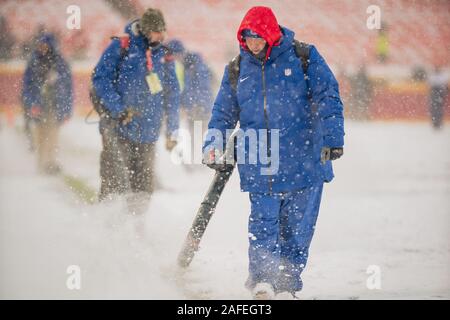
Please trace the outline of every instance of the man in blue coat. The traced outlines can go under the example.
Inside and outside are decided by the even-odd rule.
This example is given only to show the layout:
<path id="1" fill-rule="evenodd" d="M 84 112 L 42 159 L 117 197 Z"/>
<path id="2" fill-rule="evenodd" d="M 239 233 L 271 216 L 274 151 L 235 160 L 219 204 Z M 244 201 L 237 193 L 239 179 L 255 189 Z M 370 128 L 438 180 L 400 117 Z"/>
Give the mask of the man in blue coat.
<path id="1" fill-rule="evenodd" d="M 22 100 L 25 114 L 26 128 L 37 148 L 38 158 L 38 166 L 41 172 L 51 174 L 59 173 L 60 168 L 56 160 L 56 153 L 59 127 L 63 122 L 71 117 L 72 113 L 73 96 L 72 79 L 70 67 L 59 52 L 56 39 L 54 35 L 49 33 L 43 33 L 38 40 L 36 46 L 28 63 L 23 77 Z M 33 131 L 30 126 L 34 126 Z"/>
<path id="2" fill-rule="evenodd" d="M 212 92 L 212 72 L 200 54 L 195 52 L 187 51 L 180 40 L 174 39 L 166 44 L 172 51 L 176 60 L 176 67 L 177 77 L 180 84 L 181 94 L 180 105 L 187 122 L 190 135 L 191 146 L 195 146 L 193 139 L 203 139 L 203 134 L 206 129 L 206 125 L 209 119 L 210 114 L 213 101 Z M 196 122 L 201 124 L 201 136 L 194 137 L 194 127 Z"/>
<path id="3" fill-rule="evenodd" d="M 114 194 L 131 192 L 128 201 L 131 213 L 141 213 L 146 209 L 153 187 L 153 169 L 155 153 L 155 144 L 159 137 L 164 113 L 167 113 L 166 149 L 170 150 L 176 145 L 175 134 L 179 124 L 179 86 L 176 78 L 174 62 L 169 50 L 161 44 L 163 40 L 166 27 L 162 13 L 155 9 L 147 9 L 142 18 L 127 25 L 125 31 L 128 36 L 114 39 L 103 54 L 94 71 L 93 78 L 93 100 L 101 116 L 100 126 L 103 142 L 100 167 L 101 180 L 100 201 Z"/>
<path id="4" fill-rule="evenodd" d="M 177 70 L 177 76 L 180 83 L 182 93 L 181 96 L 181 105 L 188 115 L 190 121 L 201 120 L 205 120 L 205 117 L 208 117 L 211 110 L 212 100 L 212 72 L 199 53 L 187 51 L 181 41 L 173 38 L 167 45 L 172 51 L 175 57 L 180 63 L 180 70 Z"/>
<path id="5" fill-rule="evenodd" d="M 338 84 L 327 64 L 314 46 L 308 45 L 308 57 L 304 63 L 298 55 L 294 41 L 294 32 L 279 25 L 271 9 L 266 7 L 254 7 L 248 11 L 242 22 L 237 35 L 240 45 L 240 53 L 237 78 L 233 82 L 231 63 L 226 67 L 220 89 L 214 104 L 207 137 L 204 147 L 204 160 L 207 165 L 217 170 L 223 170 L 227 164 L 223 160 L 223 152 L 227 137 L 239 121 L 241 134 L 236 146 L 238 166 L 242 191 L 250 192 L 251 210 L 249 221 L 249 277 L 246 284 L 256 299 L 272 298 L 276 293 L 279 298 L 294 297 L 302 288 L 301 274 L 307 262 L 309 248 L 317 219 L 324 182 L 330 182 L 333 177 L 331 161 L 343 155 L 344 135 L 343 108 L 338 89 Z"/>

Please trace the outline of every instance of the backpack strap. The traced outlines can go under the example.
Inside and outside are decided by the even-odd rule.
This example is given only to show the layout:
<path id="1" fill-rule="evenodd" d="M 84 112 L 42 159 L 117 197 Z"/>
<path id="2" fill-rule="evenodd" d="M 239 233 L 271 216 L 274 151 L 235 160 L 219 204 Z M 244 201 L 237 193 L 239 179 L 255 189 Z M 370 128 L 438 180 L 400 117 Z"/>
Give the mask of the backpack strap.
<path id="1" fill-rule="evenodd" d="M 161 47 L 164 53 L 163 63 L 167 63 L 175 61 L 175 57 L 173 52 L 170 48 L 163 44 L 162 43 Z"/>
<path id="2" fill-rule="evenodd" d="M 297 57 L 299 57 L 302 62 L 302 66 L 307 89 L 307 96 L 311 103 L 312 99 L 312 93 L 307 74 L 308 69 L 310 61 L 310 45 L 306 43 L 298 41 L 299 40 L 294 40 L 293 44 L 294 46 Z"/>
<path id="3" fill-rule="evenodd" d="M 306 43 L 298 41 L 299 40 L 294 40 L 293 45 L 295 49 L 295 52 L 298 58 L 300 58 L 302 62 L 302 67 L 306 78 L 306 75 L 308 68 L 310 60 L 310 45 Z"/>
<path id="4" fill-rule="evenodd" d="M 91 101 L 93 105 L 93 109 L 98 113 L 100 117 L 109 117 L 109 114 L 107 110 L 103 105 L 100 98 L 98 97 L 96 93 L 92 82 L 92 78 L 94 74 L 93 70 L 91 77 L 91 83 L 89 93 Z M 120 43 L 121 52 L 120 50 L 120 62 L 121 64 L 128 52 L 129 46 L 130 41 L 129 36 L 120 36 L 122 37 L 113 36 L 110 40 L 118 40 Z M 93 123 L 97 122 L 89 122 L 89 118 L 92 112 L 92 109 L 85 118 L 85 122 L 88 124 Z M 117 79 L 117 73 L 116 76 Z"/>
<path id="5" fill-rule="evenodd" d="M 236 91 L 237 89 L 237 85 L 240 72 L 240 65 L 241 57 L 242 56 L 238 55 L 230 61 L 228 65 L 229 81 L 231 87 Z"/>
<path id="6" fill-rule="evenodd" d="M 118 36 L 114 36 L 110 38 L 112 39 L 110 40 L 119 40 L 120 44 L 121 51 L 120 54 L 122 60 L 126 55 L 128 51 L 129 47 L 130 40 L 129 36 L 124 36 L 116 37 Z"/>

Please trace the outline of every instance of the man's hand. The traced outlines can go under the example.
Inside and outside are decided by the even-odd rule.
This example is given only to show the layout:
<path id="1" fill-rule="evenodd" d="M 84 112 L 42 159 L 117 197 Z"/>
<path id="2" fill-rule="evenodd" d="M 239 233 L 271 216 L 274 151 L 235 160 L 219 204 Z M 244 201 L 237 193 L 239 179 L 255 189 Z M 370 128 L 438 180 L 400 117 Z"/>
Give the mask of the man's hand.
<path id="1" fill-rule="evenodd" d="M 340 158 L 343 154 L 343 148 L 333 148 L 323 147 L 321 153 L 321 162 L 323 165 L 326 161 L 330 160 L 332 161 Z"/>
<path id="2" fill-rule="evenodd" d="M 169 152 L 173 150 L 177 144 L 177 140 L 173 138 L 170 136 L 166 136 L 166 146 L 165 144 L 166 150 L 170 151 Z"/>
<path id="3" fill-rule="evenodd" d="M 217 171 L 226 171 L 231 169 L 235 166 L 232 164 L 226 163 L 224 154 L 219 150 L 214 148 L 207 151 L 204 154 L 202 162 L 210 168 Z"/>

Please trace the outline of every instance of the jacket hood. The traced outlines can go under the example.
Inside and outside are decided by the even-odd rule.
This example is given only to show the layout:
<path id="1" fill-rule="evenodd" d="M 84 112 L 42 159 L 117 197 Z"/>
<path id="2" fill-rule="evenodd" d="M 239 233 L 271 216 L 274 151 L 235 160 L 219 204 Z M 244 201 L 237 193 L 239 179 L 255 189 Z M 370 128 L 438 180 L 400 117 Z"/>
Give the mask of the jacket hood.
<path id="1" fill-rule="evenodd" d="M 56 37 L 51 33 L 44 33 L 38 38 L 38 42 L 47 44 L 47 46 L 52 50 L 50 51 L 57 52 L 58 50 L 58 45 Z"/>
<path id="2" fill-rule="evenodd" d="M 268 59 L 272 60 L 276 59 L 279 55 L 293 47 L 293 42 L 295 38 L 295 33 L 291 30 L 285 27 L 281 26 L 280 27 L 282 35 L 282 36 L 278 42 L 278 43 L 273 46 L 274 47 L 268 47 L 272 50 L 266 55 L 266 60 Z M 248 49 L 241 46 L 240 48 L 241 54 L 246 54 L 250 56 L 252 56 L 252 55 Z"/>
<path id="3" fill-rule="evenodd" d="M 291 30 L 285 27 L 280 26 L 281 32 L 282 32 L 282 36 L 278 44 L 275 45 L 272 49 L 271 56 L 270 54 L 270 59 L 274 59 L 278 56 L 285 51 L 290 49 L 293 45 L 293 42 L 295 38 L 295 33 Z"/>
<path id="4" fill-rule="evenodd" d="M 269 56 L 273 46 L 277 45 L 282 37 L 282 33 L 280 27 L 276 18 L 274 14 L 270 8 L 262 6 L 258 6 L 252 8 L 247 12 L 242 21 L 238 30 L 237 34 L 237 38 L 242 48 L 248 51 L 247 45 L 246 45 L 244 37 L 242 35 L 243 30 L 249 29 L 261 36 L 267 43 L 269 48 L 267 49 L 266 60 Z"/>
<path id="5" fill-rule="evenodd" d="M 141 20 L 137 19 L 127 24 L 124 29 L 124 32 L 130 36 L 130 40 L 132 38 L 140 37 L 138 36 L 143 36 L 140 31 L 139 22 Z"/>

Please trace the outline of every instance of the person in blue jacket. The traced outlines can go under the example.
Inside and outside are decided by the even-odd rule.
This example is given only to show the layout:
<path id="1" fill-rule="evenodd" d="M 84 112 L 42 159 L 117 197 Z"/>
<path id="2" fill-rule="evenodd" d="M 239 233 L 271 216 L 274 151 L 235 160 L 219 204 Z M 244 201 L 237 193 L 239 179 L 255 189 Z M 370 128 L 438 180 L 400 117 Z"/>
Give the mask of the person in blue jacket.
<path id="1" fill-rule="evenodd" d="M 72 77 L 70 67 L 59 51 L 56 38 L 52 33 L 43 33 L 39 38 L 35 48 L 27 65 L 23 78 L 22 97 L 22 104 L 24 109 L 26 130 L 29 135 L 36 146 L 38 155 L 38 166 L 40 171 L 50 174 L 54 174 L 60 172 L 60 167 L 56 160 L 56 156 L 58 135 L 59 128 L 62 123 L 71 117 L 72 113 L 73 98 Z"/>
<path id="2" fill-rule="evenodd" d="M 294 44 L 294 32 L 279 25 L 271 9 L 266 7 L 254 7 L 248 11 L 241 24 L 237 34 L 240 46 L 239 76 L 234 87 L 230 75 L 230 64 L 226 67 L 219 92 L 214 103 L 206 140 L 203 148 L 205 164 L 217 170 L 222 170 L 228 165 L 224 159 L 225 138 L 238 122 L 244 138 L 236 142 L 237 159 L 242 191 L 249 192 L 251 207 L 249 222 L 249 275 L 246 285 L 257 299 L 297 297 L 296 293 L 302 289 L 301 274 L 305 267 L 319 209 L 324 182 L 330 182 L 333 177 L 331 162 L 343 154 L 344 136 L 343 105 L 339 95 L 338 84 L 326 62 L 313 45 L 309 45 L 308 67 L 304 75 L 302 60 L 297 55 Z"/>
<path id="3" fill-rule="evenodd" d="M 134 21 L 126 26 L 125 31 L 128 36 L 114 39 L 103 54 L 94 71 L 92 79 L 93 85 L 91 96 L 101 116 L 100 127 L 103 143 L 100 164 L 101 185 L 99 199 L 103 200 L 115 194 L 130 194 L 128 204 L 132 213 L 140 213 L 146 210 L 153 188 L 154 172 L 155 144 L 159 137 L 164 113 L 167 113 L 166 149 L 170 150 L 177 144 L 175 135 L 179 125 L 179 86 L 176 78 L 174 60 L 168 49 L 162 45 L 166 25 L 161 11 L 151 8 L 146 10 L 141 19 Z"/>
<path id="4" fill-rule="evenodd" d="M 182 42 L 177 39 L 173 39 L 166 44 L 172 51 L 176 60 L 176 67 L 177 77 L 180 84 L 181 93 L 180 106 L 187 121 L 190 136 L 191 148 L 194 144 L 194 139 L 199 139 L 201 143 L 209 118 L 213 101 L 212 92 L 212 82 L 213 74 L 201 55 L 198 53 L 186 50 Z M 201 125 L 201 136 L 195 137 L 194 134 L 195 132 L 194 127 L 196 122 Z"/>
<path id="5" fill-rule="evenodd" d="M 181 64 L 181 69 L 177 73 L 178 81 L 179 79 L 182 94 L 180 103 L 182 107 L 187 113 L 191 120 L 195 120 L 198 118 L 204 121 L 205 115 L 208 117 L 211 111 L 212 99 L 212 72 L 200 54 L 195 52 L 187 51 L 181 41 L 173 38 L 167 45 L 172 51 L 175 57 Z"/>

